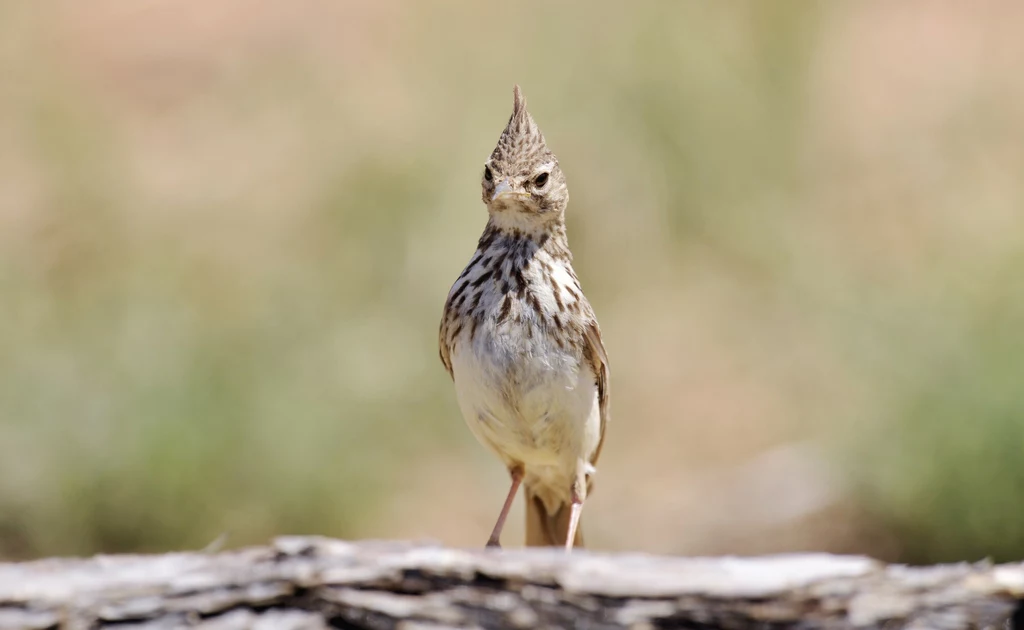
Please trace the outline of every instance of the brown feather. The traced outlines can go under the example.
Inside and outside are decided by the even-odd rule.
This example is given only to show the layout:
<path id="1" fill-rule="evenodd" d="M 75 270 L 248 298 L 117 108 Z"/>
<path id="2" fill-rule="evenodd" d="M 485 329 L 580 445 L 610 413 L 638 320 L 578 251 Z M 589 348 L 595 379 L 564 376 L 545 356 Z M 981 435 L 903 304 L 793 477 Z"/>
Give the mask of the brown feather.
<path id="1" fill-rule="evenodd" d="M 525 487 L 524 492 L 526 504 L 526 547 L 561 547 L 565 545 L 568 530 L 570 515 L 570 506 L 566 503 L 562 503 L 554 514 L 548 512 L 542 500 L 532 492 L 529 487 Z M 574 540 L 574 547 L 584 547 L 582 526 L 578 526 Z"/>
<path id="2" fill-rule="evenodd" d="M 600 428 L 600 440 L 596 449 L 590 460 L 590 464 L 596 464 L 604 443 L 609 416 L 609 370 L 607 354 L 603 344 L 598 324 L 596 319 L 591 321 L 585 332 L 585 339 L 586 343 L 584 357 L 591 361 L 591 366 L 596 377 L 598 394 L 598 400 L 601 423 Z"/>

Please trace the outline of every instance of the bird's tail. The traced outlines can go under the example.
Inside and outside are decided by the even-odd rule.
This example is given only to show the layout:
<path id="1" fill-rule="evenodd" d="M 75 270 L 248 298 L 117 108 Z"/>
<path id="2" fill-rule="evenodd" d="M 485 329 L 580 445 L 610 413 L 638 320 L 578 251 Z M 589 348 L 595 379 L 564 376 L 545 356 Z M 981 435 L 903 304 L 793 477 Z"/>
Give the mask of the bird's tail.
<path id="1" fill-rule="evenodd" d="M 524 490 L 526 501 L 526 545 L 530 547 L 537 547 L 554 546 L 563 547 L 566 541 L 570 519 L 571 507 L 568 503 L 560 503 L 555 511 L 549 512 L 545 504 L 530 486 L 525 486 Z M 582 524 L 576 530 L 573 547 L 583 547 Z"/>

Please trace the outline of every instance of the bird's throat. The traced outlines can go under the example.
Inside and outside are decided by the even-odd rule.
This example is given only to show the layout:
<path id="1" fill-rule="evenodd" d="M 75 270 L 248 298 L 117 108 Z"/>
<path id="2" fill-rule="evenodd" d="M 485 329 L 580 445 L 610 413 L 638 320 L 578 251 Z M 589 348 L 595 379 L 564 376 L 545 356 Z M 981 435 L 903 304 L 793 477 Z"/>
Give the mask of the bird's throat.
<path id="1" fill-rule="evenodd" d="M 560 231 L 564 233 L 564 222 L 560 213 L 539 213 L 525 206 L 514 204 L 490 205 L 488 227 L 492 227 L 505 233 L 527 235 L 536 240 L 544 234 Z"/>

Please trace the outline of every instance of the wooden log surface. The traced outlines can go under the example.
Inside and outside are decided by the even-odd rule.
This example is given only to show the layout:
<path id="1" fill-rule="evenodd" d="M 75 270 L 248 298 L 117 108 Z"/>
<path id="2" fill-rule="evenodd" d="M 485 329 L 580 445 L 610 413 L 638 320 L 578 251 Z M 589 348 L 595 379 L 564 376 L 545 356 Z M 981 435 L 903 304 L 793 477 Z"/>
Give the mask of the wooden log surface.
<path id="1" fill-rule="evenodd" d="M 351 542 L 309 537 L 287 537 L 266 546 L 216 553 L 102 556 L 86 559 L 53 559 L 0 565 L 0 629 L 86 628 L 153 629 L 195 627 L 207 629 L 408 628 L 685 628 L 714 629 L 919 628 L 923 629 L 1010 628 L 1024 591 L 1024 565 L 961 564 L 914 568 L 880 563 L 866 557 L 802 554 L 749 558 L 692 558 L 579 551 L 569 556 L 558 550 L 467 550 L 401 542 Z"/>

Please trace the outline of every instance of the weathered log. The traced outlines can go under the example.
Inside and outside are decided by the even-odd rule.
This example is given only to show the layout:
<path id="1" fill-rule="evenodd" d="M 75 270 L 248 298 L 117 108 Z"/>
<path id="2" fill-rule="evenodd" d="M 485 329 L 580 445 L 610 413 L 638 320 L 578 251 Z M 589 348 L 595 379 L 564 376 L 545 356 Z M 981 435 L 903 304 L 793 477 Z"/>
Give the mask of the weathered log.
<path id="1" fill-rule="evenodd" d="M 386 542 L 347 542 L 318 538 L 289 537 L 276 540 L 272 545 L 219 553 L 175 553 L 147 556 L 99 556 L 89 559 L 54 559 L 0 565 L 0 628 L 162 628 L 193 627 L 223 630 L 239 628 L 295 629 L 318 628 L 772 628 L 926 628 L 931 629 L 1008 628 L 1024 594 L 1024 565 L 960 564 L 918 568 L 888 565 L 864 557 L 804 554 L 751 558 L 690 558 L 578 551 L 569 556 L 558 550 L 461 550 L 421 544 Z"/>

